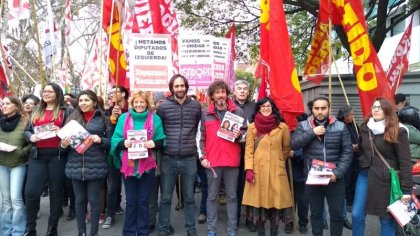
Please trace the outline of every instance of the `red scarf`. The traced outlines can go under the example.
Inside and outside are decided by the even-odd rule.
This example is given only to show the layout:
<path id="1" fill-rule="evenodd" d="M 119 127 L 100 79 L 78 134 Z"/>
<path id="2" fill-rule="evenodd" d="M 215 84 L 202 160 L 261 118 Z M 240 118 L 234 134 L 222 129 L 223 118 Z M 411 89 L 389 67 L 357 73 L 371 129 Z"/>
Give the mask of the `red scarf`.
<path id="1" fill-rule="evenodd" d="M 280 122 L 276 120 L 276 117 L 272 114 L 268 116 L 264 116 L 260 113 L 259 112 L 255 115 L 254 122 L 255 126 L 257 130 L 257 136 L 263 135 L 269 133 L 278 126 Z"/>

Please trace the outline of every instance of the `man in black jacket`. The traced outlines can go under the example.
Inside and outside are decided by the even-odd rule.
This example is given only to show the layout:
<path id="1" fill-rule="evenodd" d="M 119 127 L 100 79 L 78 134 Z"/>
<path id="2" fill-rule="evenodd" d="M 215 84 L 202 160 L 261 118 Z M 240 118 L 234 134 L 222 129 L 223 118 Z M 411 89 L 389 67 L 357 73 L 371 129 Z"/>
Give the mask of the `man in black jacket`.
<path id="1" fill-rule="evenodd" d="M 166 136 L 166 144 L 162 152 L 161 175 L 161 196 L 159 214 L 159 236 L 167 236 L 170 232 L 169 228 L 172 196 L 178 175 L 181 175 L 181 189 L 183 196 L 183 200 L 185 219 L 185 225 L 188 236 L 197 236 L 195 212 L 194 185 L 197 169 L 197 154 L 196 135 L 199 122 L 201 118 L 201 107 L 199 103 L 187 96 L 188 86 L 188 81 L 184 76 L 177 74 L 170 79 L 169 88 L 173 95 L 170 97 L 159 106 L 157 113 L 161 118 Z"/>
<path id="2" fill-rule="evenodd" d="M 307 185 L 307 193 L 310 199 L 312 233 L 316 236 L 323 235 L 323 223 L 322 218 L 324 206 L 324 200 L 326 197 L 329 207 L 330 217 L 331 235 L 338 236 L 342 235 L 343 229 L 343 221 L 342 214 L 344 205 L 345 193 L 345 182 L 344 180 L 345 174 L 351 163 L 353 154 L 351 141 L 349 132 L 344 123 L 340 122 L 330 115 L 330 104 L 328 99 L 324 97 L 318 97 L 313 100 L 312 115 L 307 120 L 300 123 L 291 139 L 291 146 L 293 150 L 302 149 L 306 167 L 309 167 L 314 159 L 335 164 L 336 168 L 334 168 L 328 185 Z"/>

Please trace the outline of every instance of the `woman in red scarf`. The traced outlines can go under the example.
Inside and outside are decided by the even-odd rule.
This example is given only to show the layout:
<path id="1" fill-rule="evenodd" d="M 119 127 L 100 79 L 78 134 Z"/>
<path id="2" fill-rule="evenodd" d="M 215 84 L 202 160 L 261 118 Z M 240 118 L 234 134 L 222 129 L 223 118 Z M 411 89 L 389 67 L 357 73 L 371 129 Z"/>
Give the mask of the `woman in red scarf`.
<path id="1" fill-rule="evenodd" d="M 265 97 L 256 104 L 256 109 L 253 115 L 254 123 L 251 123 L 248 127 L 246 142 L 245 157 L 246 182 L 242 204 L 244 205 L 247 219 L 254 222 L 257 226 L 258 230 L 258 235 L 265 235 L 264 224 L 267 219 L 271 222 L 271 236 L 278 235 L 278 227 L 280 220 L 286 223 L 291 222 L 292 218 L 292 197 L 286 170 L 286 161 L 289 156 L 290 150 L 290 135 L 288 127 L 283 121 L 279 111 L 272 100 L 269 98 Z"/>

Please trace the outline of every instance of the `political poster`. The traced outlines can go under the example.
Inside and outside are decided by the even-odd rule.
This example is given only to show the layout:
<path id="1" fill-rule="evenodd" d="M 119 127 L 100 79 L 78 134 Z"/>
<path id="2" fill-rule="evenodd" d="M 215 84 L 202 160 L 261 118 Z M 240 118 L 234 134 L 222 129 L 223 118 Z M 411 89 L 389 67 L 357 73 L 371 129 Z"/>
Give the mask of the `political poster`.
<path id="1" fill-rule="evenodd" d="M 169 80 L 172 75 L 172 63 L 171 40 L 170 35 L 159 34 L 149 35 L 131 34 L 131 39 L 129 44 L 130 54 L 129 60 L 130 82 L 130 90 L 134 91 L 140 89 L 150 91 L 163 91 L 168 89 L 167 85 Z"/>
<path id="2" fill-rule="evenodd" d="M 208 87 L 212 81 L 212 37 L 202 35 L 194 34 L 192 35 L 186 34 L 184 35 L 180 35 L 178 40 L 179 48 L 179 63 L 180 73 L 188 78 L 190 88 L 200 89 L 200 88 L 204 89 Z"/>

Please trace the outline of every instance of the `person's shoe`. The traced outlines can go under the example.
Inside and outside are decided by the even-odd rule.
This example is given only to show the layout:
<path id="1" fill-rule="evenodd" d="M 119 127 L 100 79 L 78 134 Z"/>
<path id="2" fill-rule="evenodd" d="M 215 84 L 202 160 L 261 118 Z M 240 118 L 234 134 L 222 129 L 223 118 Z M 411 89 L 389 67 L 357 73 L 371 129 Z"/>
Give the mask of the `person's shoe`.
<path id="1" fill-rule="evenodd" d="M 197 236 L 197 231 L 193 230 L 195 231 L 187 232 L 187 236 Z"/>
<path id="2" fill-rule="evenodd" d="M 150 226 L 149 224 L 149 233 L 155 230 L 156 226 L 155 224 L 151 224 Z"/>
<path id="3" fill-rule="evenodd" d="M 75 210 L 69 210 L 66 220 L 69 221 L 76 219 L 75 218 Z"/>
<path id="4" fill-rule="evenodd" d="M 216 232 L 214 232 L 210 231 L 210 233 L 209 231 L 207 236 L 217 236 Z"/>
<path id="5" fill-rule="evenodd" d="M 306 225 L 303 225 L 299 226 L 299 232 L 302 234 L 307 234 L 308 233 L 308 229 Z"/>
<path id="6" fill-rule="evenodd" d="M 30 230 L 28 228 L 24 234 L 24 236 L 37 236 L 37 234 L 36 230 Z"/>
<path id="7" fill-rule="evenodd" d="M 227 201 L 226 199 L 226 195 L 219 195 L 219 204 L 222 205 L 226 205 Z"/>
<path id="8" fill-rule="evenodd" d="M 123 215 L 124 213 L 124 211 L 120 205 L 115 211 L 115 214 L 118 215 Z"/>
<path id="9" fill-rule="evenodd" d="M 205 223 L 207 220 L 207 216 L 205 214 L 201 213 L 200 214 L 198 218 L 198 223 L 201 224 Z"/>
<path id="10" fill-rule="evenodd" d="M 102 224 L 105 222 L 105 214 L 101 213 L 99 217 L 99 222 L 97 223 Z"/>
<path id="11" fill-rule="evenodd" d="M 249 232 L 255 232 L 257 231 L 257 227 L 252 221 L 246 220 L 245 223 L 245 225 Z"/>
<path id="12" fill-rule="evenodd" d="M 352 225 L 348 220 L 347 218 L 343 223 L 343 226 L 348 229 L 352 230 Z"/>
<path id="13" fill-rule="evenodd" d="M 45 236 L 57 236 L 58 233 L 57 228 L 58 227 L 48 227 L 48 228 L 47 232 Z"/>
<path id="14" fill-rule="evenodd" d="M 284 229 L 284 233 L 288 234 L 292 234 L 293 230 L 293 224 L 291 223 L 287 223 L 289 224 L 286 224 Z"/>
<path id="15" fill-rule="evenodd" d="M 182 203 L 178 202 L 179 203 L 175 206 L 175 210 L 178 211 L 182 210 L 183 208 L 183 207 Z"/>
<path id="16" fill-rule="evenodd" d="M 104 223 L 103 221 L 102 228 L 104 229 L 108 229 L 112 227 L 114 222 L 114 221 L 113 217 L 109 216 L 107 218 L 106 216 Z"/>
<path id="17" fill-rule="evenodd" d="M 41 196 L 42 197 L 48 197 L 49 195 L 49 191 L 47 190 L 43 192 Z"/>
<path id="18" fill-rule="evenodd" d="M 323 228 L 324 230 L 328 230 L 329 229 L 328 225 L 327 220 L 324 220 L 323 223 Z"/>
<path id="19" fill-rule="evenodd" d="M 171 224 L 170 226 L 169 224 L 169 234 L 167 235 L 173 235 L 174 233 L 174 229 Z"/>

